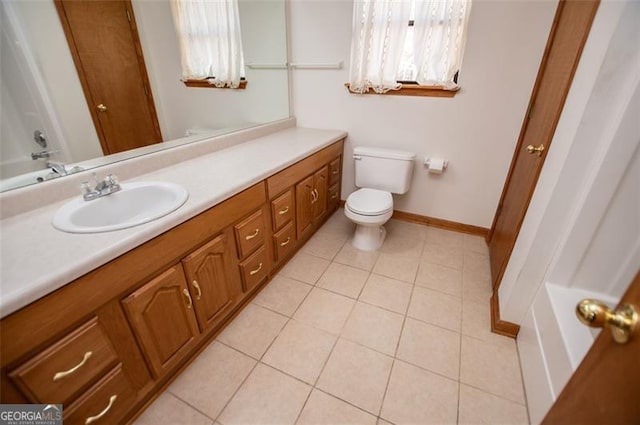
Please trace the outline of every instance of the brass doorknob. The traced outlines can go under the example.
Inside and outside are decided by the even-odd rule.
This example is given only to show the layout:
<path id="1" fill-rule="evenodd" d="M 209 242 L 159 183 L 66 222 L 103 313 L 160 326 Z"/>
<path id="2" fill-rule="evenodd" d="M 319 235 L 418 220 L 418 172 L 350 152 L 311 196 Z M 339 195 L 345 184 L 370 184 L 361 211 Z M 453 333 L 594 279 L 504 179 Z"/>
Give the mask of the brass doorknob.
<path id="1" fill-rule="evenodd" d="M 613 337 L 615 341 L 622 344 L 627 342 L 634 331 L 638 320 L 638 314 L 636 308 L 630 304 L 624 304 L 614 311 L 601 301 L 589 299 L 584 299 L 577 304 L 576 309 L 576 314 L 579 320 L 584 324 L 590 327 L 610 327 Z"/>
<path id="2" fill-rule="evenodd" d="M 528 145 L 526 148 L 527 152 L 531 154 L 537 153 L 538 156 L 541 156 L 545 149 L 545 145 L 541 144 L 540 145 L 536 147 L 532 145 Z"/>
<path id="3" fill-rule="evenodd" d="M 98 106 L 97 104 L 97 108 L 99 112 L 106 112 L 107 110 L 107 106 L 103 104 L 99 104 Z"/>

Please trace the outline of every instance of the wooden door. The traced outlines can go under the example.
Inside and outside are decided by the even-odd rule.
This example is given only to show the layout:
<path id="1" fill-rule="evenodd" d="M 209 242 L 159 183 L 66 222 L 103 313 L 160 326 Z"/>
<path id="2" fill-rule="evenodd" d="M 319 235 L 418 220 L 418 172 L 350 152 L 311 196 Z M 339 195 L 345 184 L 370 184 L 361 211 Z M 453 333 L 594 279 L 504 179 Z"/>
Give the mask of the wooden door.
<path id="1" fill-rule="evenodd" d="M 543 164 L 548 151 L 585 42 L 598 6 L 599 0 L 561 0 L 559 4 L 533 91 L 527 114 L 525 118 L 503 191 L 488 238 L 489 243 L 491 270 L 494 291 L 497 289 L 519 232 Z M 530 145 L 534 147 L 544 147 L 543 151 L 530 153 L 526 147 Z"/>
<path id="2" fill-rule="evenodd" d="M 155 377 L 160 377 L 178 363 L 195 344 L 199 333 L 196 318 L 193 312 L 193 302 L 188 290 L 181 265 L 176 265 L 137 290 L 122 301 L 123 305 L 136 336 L 139 341 Z"/>
<path id="3" fill-rule="evenodd" d="M 640 424 L 640 324 L 626 344 L 615 343 L 609 329 L 603 329 L 598 336 L 587 354 L 561 393 L 543 421 L 542 425 L 587 424 Z M 634 305 L 637 311 L 640 312 L 640 273 L 638 273 L 621 300 L 621 304 L 626 303 Z"/>
<path id="4" fill-rule="evenodd" d="M 196 315 L 202 332 L 219 323 L 233 304 L 234 296 L 228 272 L 231 268 L 226 253 L 227 237 L 223 234 L 215 238 L 196 251 L 191 254 L 182 261 L 188 281 Z"/>
<path id="5" fill-rule="evenodd" d="M 314 220 L 317 220 L 324 216 L 327 211 L 328 176 L 328 167 L 326 166 L 316 172 L 313 177 L 315 193 L 315 200 L 313 206 L 313 214 Z"/>
<path id="6" fill-rule="evenodd" d="M 108 0 L 104 1 L 82 0 L 55 0 L 56 5 L 93 120 L 105 155 L 120 152 L 139 147 L 161 142 L 162 138 L 157 118 L 130 0 Z"/>
<path id="7" fill-rule="evenodd" d="M 298 239 L 301 239 L 303 235 L 307 233 L 312 227 L 313 221 L 313 206 L 312 199 L 316 198 L 312 194 L 314 187 L 314 176 L 310 175 L 296 185 L 296 212 L 297 234 Z"/>

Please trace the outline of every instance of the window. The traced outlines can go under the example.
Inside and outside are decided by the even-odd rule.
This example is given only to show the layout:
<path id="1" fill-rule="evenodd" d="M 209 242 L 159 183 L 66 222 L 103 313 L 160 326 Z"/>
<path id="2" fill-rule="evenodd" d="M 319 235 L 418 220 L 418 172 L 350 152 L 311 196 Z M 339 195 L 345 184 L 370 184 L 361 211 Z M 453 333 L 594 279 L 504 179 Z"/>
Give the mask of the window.
<path id="1" fill-rule="evenodd" d="M 199 87 L 242 88 L 247 84 L 244 78 L 244 63 L 238 6 L 237 0 L 171 0 L 171 7 L 181 52 L 182 78 L 186 85 Z"/>
<path id="2" fill-rule="evenodd" d="M 410 95 L 453 96 L 458 89 L 457 79 L 461 64 L 465 41 L 468 18 L 471 4 L 470 0 L 356 0 L 354 4 L 354 24 L 352 42 L 349 90 L 356 93 L 374 92 Z"/>

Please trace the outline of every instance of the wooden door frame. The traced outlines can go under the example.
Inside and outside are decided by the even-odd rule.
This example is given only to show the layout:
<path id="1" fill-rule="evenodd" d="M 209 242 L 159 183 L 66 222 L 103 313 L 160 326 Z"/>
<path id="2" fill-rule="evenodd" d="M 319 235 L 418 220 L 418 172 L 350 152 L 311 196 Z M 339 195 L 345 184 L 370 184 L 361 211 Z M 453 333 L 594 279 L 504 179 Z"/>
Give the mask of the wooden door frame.
<path id="1" fill-rule="evenodd" d="M 99 119 L 98 112 L 95 108 L 95 104 L 90 93 L 88 81 L 84 71 L 80 57 L 64 7 L 63 0 L 53 0 L 61 22 L 64 32 L 82 88 L 93 123 L 97 133 L 103 154 L 106 155 L 110 154 L 106 138 Z M 130 19 L 130 27 L 142 80 L 144 88 L 147 94 L 146 99 L 152 117 L 153 125 L 158 140 L 163 140 L 154 101 L 143 53 L 131 0 L 123 0 L 126 10 Z"/>
<path id="2" fill-rule="evenodd" d="M 514 151 L 510 166 L 491 227 L 486 237 L 487 244 L 492 240 L 505 197 L 510 184 L 520 151 L 524 148 L 523 144 L 530 120 L 530 116 L 538 95 L 542 79 L 547 69 L 549 55 L 557 34 L 562 13 L 567 2 L 583 0 L 559 0 L 541 62 L 517 142 Z M 541 158 L 541 163 L 535 172 L 534 179 L 534 184 L 526 195 L 526 204 L 515 230 L 516 237 L 508 250 L 508 254 L 497 275 L 492 277 L 491 318 L 491 328 L 492 332 L 515 338 L 519 331 L 520 325 L 502 320 L 500 316 L 498 291 L 507 266 L 519 234 L 542 169 L 546 155 Z M 579 48 L 575 59 L 571 67 L 569 78 L 569 84 L 563 94 L 558 109 L 555 113 L 551 131 L 547 139 L 540 141 L 545 147 L 549 147 L 553 138 L 569 92 L 599 4 L 600 0 L 590 0 L 594 5 L 587 23 L 586 30 L 579 44 Z"/>

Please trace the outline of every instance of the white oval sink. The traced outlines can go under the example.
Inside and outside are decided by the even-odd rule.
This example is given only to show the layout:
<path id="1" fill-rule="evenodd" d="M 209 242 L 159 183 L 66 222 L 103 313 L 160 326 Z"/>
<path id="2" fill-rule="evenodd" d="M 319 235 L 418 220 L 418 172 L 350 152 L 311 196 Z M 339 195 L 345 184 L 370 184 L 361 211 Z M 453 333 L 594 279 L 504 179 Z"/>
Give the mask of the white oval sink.
<path id="1" fill-rule="evenodd" d="M 52 223 L 55 228 L 70 233 L 99 233 L 128 228 L 152 221 L 164 216 L 177 209 L 185 203 L 188 197 L 188 192 L 182 187 L 176 184 L 163 182 L 140 182 L 136 183 L 122 183 L 120 191 L 87 202 L 81 197 L 64 205 L 57 211 Z"/>

